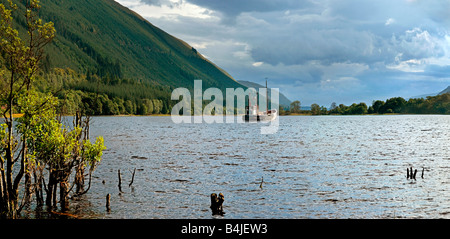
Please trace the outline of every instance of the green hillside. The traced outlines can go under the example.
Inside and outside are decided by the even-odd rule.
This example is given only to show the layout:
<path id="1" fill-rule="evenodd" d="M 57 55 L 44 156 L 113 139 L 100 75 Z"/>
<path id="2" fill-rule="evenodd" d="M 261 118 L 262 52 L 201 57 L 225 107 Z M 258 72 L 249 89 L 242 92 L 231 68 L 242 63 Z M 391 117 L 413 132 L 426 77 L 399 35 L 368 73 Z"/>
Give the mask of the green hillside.
<path id="1" fill-rule="evenodd" d="M 54 22 L 57 33 L 57 37 L 47 49 L 48 57 L 46 61 L 47 68 L 69 68 L 83 74 L 95 74 L 101 77 L 133 79 L 149 83 L 156 83 L 173 87 L 182 87 L 193 88 L 193 79 L 202 79 L 205 87 L 217 87 L 221 89 L 229 87 L 243 87 L 227 73 L 206 59 L 193 48 L 184 42 L 168 34 L 150 23 L 132 11 L 111 0 L 48 0 L 41 3 L 40 17 L 46 22 L 50 21 Z M 18 26 L 23 27 L 25 23 L 19 17 L 15 17 Z M 23 13 L 24 8 L 23 1 L 16 1 Z"/>

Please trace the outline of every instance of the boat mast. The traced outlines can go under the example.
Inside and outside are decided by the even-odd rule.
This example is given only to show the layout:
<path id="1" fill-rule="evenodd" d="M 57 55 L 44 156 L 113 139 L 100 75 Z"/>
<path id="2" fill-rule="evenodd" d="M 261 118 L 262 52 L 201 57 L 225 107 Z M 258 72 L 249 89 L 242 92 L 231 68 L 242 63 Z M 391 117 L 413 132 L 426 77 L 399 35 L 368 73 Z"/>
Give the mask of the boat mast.
<path id="1" fill-rule="evenodd" d="M 250 115 L 250 109 L 251 111 L 250 102 L 250 97 L 251 97 L 249 92 L 248 97 L 248 115 Z"/>
<path id="2" fill-rule="evenodd" d="M 269 98 L 268 94 L 267 81 L 267 77 L 266 79 L 266 114 L 268 114 L 268 110 Z"/>

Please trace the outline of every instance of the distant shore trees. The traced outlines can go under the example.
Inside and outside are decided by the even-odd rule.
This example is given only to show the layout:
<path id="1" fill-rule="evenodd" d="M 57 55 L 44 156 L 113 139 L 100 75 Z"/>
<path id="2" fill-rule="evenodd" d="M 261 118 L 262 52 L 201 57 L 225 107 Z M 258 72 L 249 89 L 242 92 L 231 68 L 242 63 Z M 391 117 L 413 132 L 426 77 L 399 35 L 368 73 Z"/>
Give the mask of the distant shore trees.
<path id="1" fill-rule="evenodd" d="M 414 98 L 407 100 L 401 97 L 395 97 L 385 100 L 387 101 L 377 100 L 373 101 L 371 106 L 368 107 L 365 103 L 354 103 L 349 106 L 342 104 L 337 105 L 334 101 L 327 110 L 324 106 L 320 106 L 317 104 L 312 104 L 310 110 L 303 110 L 293 109 L 291 103 L 291 108 L 281 110 L 283 115 L 297 114 L 312 115 L 354 115 L 377 114 L 450 114 L 450 93 L 433 96 L 429 96 L 425 98 Z"/>
<path id="2" fill-rule="evenodd" d="M 300 113 L 301 105 L 300 101 L 296 100 L 297 101 L 293 101 L 290 105 L 290 112 L 293 113 Z"/>

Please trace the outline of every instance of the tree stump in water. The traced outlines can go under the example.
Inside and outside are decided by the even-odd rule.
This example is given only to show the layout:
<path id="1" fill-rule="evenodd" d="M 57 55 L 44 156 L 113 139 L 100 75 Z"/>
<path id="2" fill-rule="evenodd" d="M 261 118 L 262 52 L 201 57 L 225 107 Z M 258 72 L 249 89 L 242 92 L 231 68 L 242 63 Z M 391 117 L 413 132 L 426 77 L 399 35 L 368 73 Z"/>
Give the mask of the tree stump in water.
<path id="1" fill-rule="evenodd" d="M 212 193 L 211 196 L 211 205 L 210 207 L 212 211 L 212 215 L 219 215 L 223 216 L 225 213 L 223 210 L 224 195 L 221 193 L 220 192 L 218 197 L 216 193 Z"/>
<path id="2" fill-rule="evenodd" d="M 108 193 L 106 197 L 106 206 L 107 212 L 110 212 L 111 210 L 110 205 L 110 201 L 111 195 Z"/>
<path id="3" fill-rule="evenodd" d="M 120 168 L 118 171 L 118 177 L 119 183 L 118 184 L 119 192 L 122 192 L 121 183 L 121 177 Z"/>
<path id="4" fill-rule="evenodd" d="M 413 172 L 413 168 L 411 167 L 409 168 L 407 168 L 407 179 L 412 179 L 416 180 L 417 170 L 416 168 Z M 422 168 L 422 172 L 421 177 L 423 180 L 424 176 L 424 168 Z"/>

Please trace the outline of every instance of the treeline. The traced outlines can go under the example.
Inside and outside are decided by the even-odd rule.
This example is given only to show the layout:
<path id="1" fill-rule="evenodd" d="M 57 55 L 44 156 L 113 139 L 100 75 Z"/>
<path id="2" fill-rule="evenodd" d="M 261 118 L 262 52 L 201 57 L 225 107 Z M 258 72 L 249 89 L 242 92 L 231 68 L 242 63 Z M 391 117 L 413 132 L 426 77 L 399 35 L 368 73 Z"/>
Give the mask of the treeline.
<path id="1" fill-rule="evenodd" d="M 342 104 L 337 105 L 334 101 L 329 108 L 315 104 L 311 104 L 311 110 L 301 110 L 300 103 L 298 100 L 291 103 L 290 108 L 286 109 L 281 109 L 281 114 L 288 115 L 296 114 L 319 115 L 353 115 L 376 114 L 450 114 L 450 93 L 434 96 L 429 96 L 425 98 L 414 98 L 407 100 L 401 97 L 395 97 L 388 99 L 385 101 L 379 100 L 373 101 L 372 105 L 368 106 L 363 102 L 358 104 L 354 103 L 349 106 Z"/>
<path id="2" fill-rule="evenodd" d="M 50 72 L 37 77 L 36 86 L 41 92 L 52 92 L 57 96 L 60 101 L 60 113 L 73 115 L 80 110 L 89 115 L 130 115 L 169 114 L 174 103 L 170 99 L 172 89 L 170 87 L 157 84 L 152 84 L 131 79 L 123 79 L 107 76 L 101 77 L 89 70 L 85 75 L 77 73 L 70 69 L 66 69 L 54 68 Z"/>

